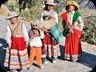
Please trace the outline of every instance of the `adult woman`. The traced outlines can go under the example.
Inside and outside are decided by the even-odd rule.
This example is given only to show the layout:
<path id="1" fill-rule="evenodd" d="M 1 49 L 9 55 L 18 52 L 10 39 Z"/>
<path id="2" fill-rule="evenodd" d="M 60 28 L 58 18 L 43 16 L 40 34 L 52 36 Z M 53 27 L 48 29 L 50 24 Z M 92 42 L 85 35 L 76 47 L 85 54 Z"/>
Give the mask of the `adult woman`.
<path id="1" fill-rule="evenodd" d="M 81 57 L 82 51 L 80 39 L 80 37 L 82 33 L 81 31 L 82 31 L 84 25 L 82 20 L 81 15 L 78 11 L 79 7 L 77 3 L 74 1 L 69 1 L 66 3 L 66 7 L 65 8 L 67 12 L 63 13 L 61 16 L 63 20 L 63 22 L 65 25 L 64 24 L 65 28 L 65 29 L 69 30 L 66 38 L 65 47 L 64 54 L 65 52 L 65 59 L 70 60 L 76 61 Z"/>

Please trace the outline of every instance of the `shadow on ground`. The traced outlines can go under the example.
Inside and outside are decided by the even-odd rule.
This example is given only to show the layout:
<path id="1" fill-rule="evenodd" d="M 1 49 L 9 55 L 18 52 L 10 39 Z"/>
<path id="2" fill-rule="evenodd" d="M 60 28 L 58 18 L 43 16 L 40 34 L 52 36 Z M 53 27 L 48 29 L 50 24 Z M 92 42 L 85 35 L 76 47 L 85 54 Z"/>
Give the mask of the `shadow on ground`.
<path id="1" fill-rule="evenodd" d="M 91 54 L 83 51 L 82 54 L 82 58 L 77 62 L 80 63 L 89 67 L 93 69 L 95 67 L 96 63 L 96 55 Z M 64 46 L 62 46 L 60 45 L 61 56 L 57 57 L 59 58 L 57 59 L 64 60 Z"/>
<path id="2" fill-rule="evenodd" d="M 83 53 L 81 60 L 78 61 L 78 63 L 80 63 L 89 67 L 93 69 L 95 67 L 96 63 L 96 55 L 91 54 L 83 51 L 82 55 Z M 1 67 L 3 71 L 1 72 L 6 72 L 4 70 L 8 71 L 8 68 L 6 68 L 3 66 L 5 55 L 6 50 L 5 50 L 7 46 L 7 44 L 5 40 L 1 38 L 0 39 L 0 69 L 1 71 Z M 64 46 L 62 46 L 60 45 L 61 56 L 57 57 L 59 58 L 57 59 L 64 60 Z"/>
<path id="3" fill-rule="evenodd" d="M 6 41 L 2 38 L 0 38 L 0 71 L 3 72 L 7 72 L 5 71 L 9 69 L 7 67 L 6 69 L 3 65 L 5 57 L 5 53 L 6 51 L 7 45 Z"/>

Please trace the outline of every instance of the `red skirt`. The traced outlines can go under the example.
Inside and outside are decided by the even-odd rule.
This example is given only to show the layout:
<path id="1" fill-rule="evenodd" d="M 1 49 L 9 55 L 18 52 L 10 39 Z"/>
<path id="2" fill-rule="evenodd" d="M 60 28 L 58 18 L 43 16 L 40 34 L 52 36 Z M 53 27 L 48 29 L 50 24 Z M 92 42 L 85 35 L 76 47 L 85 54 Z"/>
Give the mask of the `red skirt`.
<path id="1" fill-rule="evenodd" d="M 47 57 L 51 57 L 58 58 L 56 57 L 60 56 L 60 51 L 59 44 L 56 43 L 58 42 L 53 42 L 51 36 L 50 36 L 46 34 L 45 33 L 44 39 L 44 43 L 42 51 L 42 57 L 46 57 L 47 54 L 49 56 Z"/>
<path id="2" fill-rule="evenodd" d="M 65 51 L 65 59 L 71 60 L 70 59 L 74 60 L 78 60 L 79 57 L 81 57 L 82 49 L 80 39 L 77 35 L 73 33 L 69 33 L 68 37 L 66 39 L 64 53 Z"/>
<path id="3" fill-rule="evenodd" d="M 17 38 L 19 37 L 11 37 L 11 41 L 12 41 L 11 45 L 11 49 L 9 51 L 7 48 L 6 53 L 4 64 L 5 67 L 9 67 L 9 69 L 27 69 L 29 66 L 29 61 L 27 51 L 27 49 L 25 45 L 24 38 L 22 37 Z"/>

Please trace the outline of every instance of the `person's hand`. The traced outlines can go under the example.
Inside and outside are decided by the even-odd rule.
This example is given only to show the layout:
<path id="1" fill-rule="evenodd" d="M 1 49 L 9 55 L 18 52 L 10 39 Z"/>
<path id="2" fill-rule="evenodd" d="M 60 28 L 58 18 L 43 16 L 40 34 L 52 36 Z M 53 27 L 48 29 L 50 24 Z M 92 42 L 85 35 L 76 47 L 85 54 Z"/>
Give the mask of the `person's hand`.
<path id="1" fill-rule="evenodd" d="M 39 27 L 36 29 L 40 31 L 42 29 Z"/>
<path id="2" fill-rule="evenodd" d="M 49 19 L 53 18 L 50 14 Z"/>
<path id="3" fill-rule="evenodd" d="M 40 37 L 40 35 L 38 34 L 36 34 L 36 37 Z"/>
<path id="4" fill-rule="evenodd" d="M 49 31 L 48 30 L 44 30 L 45 33 L 49 33 Z"/>
<path id="5" fill-rule="evenodd" d="M 68 36 L 70 34 L 67 34 L 67 38 Z"/>
<path id="6" fill-rule="evenodd" d="M 28 41 L 26 41 L 26 48 L 28 48 Z"/>
<path id="7" fill-rule="evenodd" d="M 11 43 L 8 43 L 8 48 L 10 51 L 11 47 Z"/>
<path id="8" fill-rule="evenodd" d="M 69 23 L 67 26 L 66 24 L 66 28 L 70 28 L 70 27 Z"/>

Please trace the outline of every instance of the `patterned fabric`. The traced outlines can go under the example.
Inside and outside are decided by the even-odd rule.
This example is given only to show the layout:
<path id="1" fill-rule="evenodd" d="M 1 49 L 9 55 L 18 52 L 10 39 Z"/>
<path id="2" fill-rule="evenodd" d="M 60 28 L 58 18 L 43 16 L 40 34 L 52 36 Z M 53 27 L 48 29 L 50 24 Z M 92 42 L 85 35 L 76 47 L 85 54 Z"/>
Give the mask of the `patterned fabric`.
<path id="1" fill-rule="evenodd" d="M 73 13 L 75 14 L 73 14 L 72 23 L 71 27 L 69 28 L 69 31 L 71 31 L 77 35 L 80 34 L 79 37 L 81 36 L 82 32 L 81 31 L 84 25 L 82 20 L 80 16 L 82 15 L 79 13 L 75 11 Z M 71 19 L 67 17 L 71 17 L 67 15 L 70 13 L 66 12 L 61 15 L 62 18 L 66 24 L 65 26 L 68 25 L 68 19 Z M 64 30 L 66 30 L 66 26 Z M 69 21 L 70 21 L 70 20 Z M 69 23 L 70 23 L 70 22 Z"/>
<path id="2" fill-rule="evenodd" d="M 67 25 L 68 23 L 68 12 L 66 12 L 61 15 L 62 19 L 66 22 Z M 75 11 L 73 18 L 72 23 L 76 22 L 77 19 L 80 15 L 81 17 L 81 14 Z"/>
<path id="3" fill-rule="evenodd" d="M 34 31 L 30 29 L 28 33 L 29 37 L 30 38 L 34 36 L 36 34 L 33 32 Z"/>
<path id="4" fill-rule="evenodd" d="M 42 45 L 42 41 L 40 40 L 44 38 L 44 32 L 43 31 L 35 30 L 29 30 L 29 34 L 28 32 L 29 36 L 29 39 L 30 37 L 29 42 L 30 47 L 33 46 L 37 47 L 41 47 Z M 37 44 L 37 42 L 38 42 L 38 43 Z"/>
<path id="5" fill-rule="evenodd" d="M 50 29 L 50 32 L 54 38 L 52 38 L 54 42 L 56 40 L 57 43 L 61 43 L 59 42 L 61 41 L 63 36 L 58 23 L 56 23 L 56 25 Z"/>
<path id="6" fill-rule="evenodd" d="M 65 59 L 71 60 L 70 59 L 74 61 L 75 60 L 77 60 L 81 57 L 82 53 L 82 49 L 80 39 L 80 35 L 83 33 L 78 30 L 74 28 L 72 28 L 73 32 L 69 32 L 68 36 L 66 38 L 65 46 L 64 51 L 65 55 L 64 53 L 65 57 Z M 72 23 L 74 24 L 72 26 L 76 27 L 74 25 L 75 21 L 77 25 L 78 25 L 78 22 L 76 22 L 78 20 L 82 26 L 83 24 L 83 23 L 81 19 L 77 19 L 80 18 L 80 14 L 77 12 L 75 12 L 73 18 Z M 66 23 L 67 24 L 68 19 L 67 15 L 68 17 L 68 13 L 66 12 L 61 15 L 61 16 Z M 81 21 L 80 22 L 80 20 L 81 20 Z"/>
<path id="7" fill-rule="evenodd" d="M 56 58 L 61 55 L 60 52 L 59 44 L 57 44 L 57 42 L 52 41 L 52 36 L 50 36 L 46 34 L 45 35 L 44 41 L 43 52 L 43 57 L 46 57 L 45 53 L 46 55 L 46 51 L 49 58 L 52 57 Z M 45 44 L 45 42 L 46 42 L 46 43 Z"/>
<path id="8" fill-rule="evenodd" d="M 55 43 L 52 43 L 52 47 L 51 45 L 48 45 L 47 52 L 49 58 L 54 57 L 52 58 L 56 58 L 61 55 L 60 52 L 59 44 Z"/>
<path id="9" fill-rule="evenodd" d="M 68 37 L 66 39 L 65 49 L 64 47 L 65 51 L 64 49 L 65 56 L 65 60 L 66 59 L 78 60 L 79 58 L 80 57 L 81 57 L 82 52 L 81 41 L 80 43 L 80 38 L 78 37 L 73 33 L 69 33 Z"/>
<path id="10" fill-rule="evenodd" d="M 5 67 L 9 67 L 9 69 L 27 69 L 29 66 L 29 62 L 28 57 L 27 50 L 25 46 L 24 39 L 23 37 L 18 38 L 16 37 L 11 37 L 12 43 L 12 45 L 10 50 L 10 52 L 7 48 L 6 53 L 4 64 Z"/>
<path id="11" fill-rule="evenodd" d="M 81 17 L 81 14 L 75 11 L 72 22 L 73 22 L 74 25 L 74 21 L 75 23 L 77 19 L 80 15 Z"/>
<path id="12" fill-rule="evenodd" d="M 43 13 L 45 14 L 43 15 L 49 15 L 50 16 L 51 15 L 54 19 L 55 17 L 55 11 L 51 10 L 52 11 L 46 11 L 46 9 Z"/>
<path id="13" fill-rule="evenodd" d="M 11 30 L 11 34 L 12 36 L 21 35 L 23 36 L 22 28 L 22 24 L 20 23 L 19 23 L 15 25 L 13 24 L 11 24 L 9 25 Z"/>
<path id="14" fill-rule="evenodd" d="M 23 37 L 24 39 L 24 41 L 28 41 L 29 39 L 28 33 L 26 27 L 24 26 L 26 25 L 21 23 L 20 25 L 23 26 L 19 29 L 23 31 L 19 31 L 22 32 L 23 36 L 22 35 L 18 35 L 18 33 L 14 36 L 17 37 Z M 11 43 L 11 39 L 12 33 L 10 32 L 12 32 L 9 25 L 6 27 L 6 33 L 5 38 L 7 42 L 7 43 Z M 16 23 L 12 25 L 17 25 L 17 23 Z M 21 34 L 21 33 L 20 32 L 20 34 Z"/>
<path id="15" fill-rule="evenodd" d="M 50 29 L 50 33 L 52 34 L 47 35 L 49 34 L 45 34 L 44 40 L 44 44 L 43 49 L 44 47 L 43 52 L 43 56 L 47 56 L 44 54 L 47 52 L 48 57 L 52 57 L 56 58 L 61 55 L 60 52 L 59 44 L 57 43 L 61 43 L 60 42 L 62 38 L 63 37 L 58 24 L 57 22 L 56 25 Z"/>
<path id="16" fill-rule="evenodd" d="M 62 55 L 60 53 L 60 49 L 59 44 L 55 43 L 53 43 L 52 53 L 53 57 L 54 58 L 58 58 L 56 57 Z"/>

